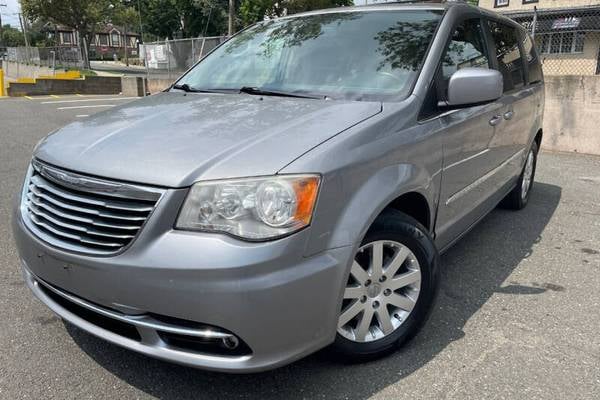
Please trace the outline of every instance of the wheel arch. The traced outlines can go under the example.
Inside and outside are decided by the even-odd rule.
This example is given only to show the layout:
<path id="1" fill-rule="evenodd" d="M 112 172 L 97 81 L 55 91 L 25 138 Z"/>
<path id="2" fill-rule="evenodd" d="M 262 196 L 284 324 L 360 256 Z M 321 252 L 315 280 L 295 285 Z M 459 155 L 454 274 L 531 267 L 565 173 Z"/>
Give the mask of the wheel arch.
<path id="1" fill-rule="evenodd" d="M 328 248 L 336 248 L 350 246 L 358 246 L 376 219 L 387 209 L 391 208 L 405 213 L 421 222 L 431 234 L 433 230 L 435 203 L 438 193 L 441 174 L 430 175 L 426 168 L 412 164 L 397 164 L 387 166 L 361 180 L 356 179 L 356 175 L 334 175 L 330 178 L 325 176 L 311 228 L 312 232 L 307 248 L 307 256 L 313 255 Z"/>
<path id="2" fill-rule="evenodd" d="M 432 222 L 431 208 L 427 199 L 424 195 L 417 191 L 409 191 L 399 196 L 387 205 L 382 211 L 380 215 L 390 208 L 401 212 L 413 218 L 423 225 L 430 233 L 432 230 Z"/>
<path id="3" fill-rule="evenodd" d="M 543 136 L 543 130 L 541 127 L 537 132 L 534 138 L 534 142 L 536 142 L 538 148 L 538 152 L 541 148 Z"/>

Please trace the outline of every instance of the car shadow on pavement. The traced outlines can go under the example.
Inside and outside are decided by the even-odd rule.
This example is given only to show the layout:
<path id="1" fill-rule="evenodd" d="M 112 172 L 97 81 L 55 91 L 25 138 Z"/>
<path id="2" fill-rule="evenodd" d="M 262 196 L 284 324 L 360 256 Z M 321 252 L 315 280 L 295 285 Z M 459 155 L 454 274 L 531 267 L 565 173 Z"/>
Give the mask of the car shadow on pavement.
<path id="1" fill-rule="evenodd" d="M 252 375 L 232 375 L 208 372 L 179 366 L 146 357 L 100 340 L 67 323 L 66 328 L 79 347 L 105 369 L 127 383 L 150 395 L 167 399 L 204 398 L 248 398 L 271 399 L 330 398 L 365 399 L 399 381 L 425 365 L 450 344 L 464 336 L 463 328 L 469 319 L 496 293 L 515 295 L 536 295 L 552 288 L 541 286 L 526 286 L 504 283 L 522 261 L 531 255 L 534 245 L 539 242 L 560 201 L 561 187 L 537 182 L 528 206 L 520 212 L 495 210 L 442 257 L 443 268 L 441 289 L 437 304 L 430 319 L 421 332 L 401 350 L 386 358 L 364 364 L 344 364 L 331 360 L 327 351 L 323 351 L 277 370 Z"/>

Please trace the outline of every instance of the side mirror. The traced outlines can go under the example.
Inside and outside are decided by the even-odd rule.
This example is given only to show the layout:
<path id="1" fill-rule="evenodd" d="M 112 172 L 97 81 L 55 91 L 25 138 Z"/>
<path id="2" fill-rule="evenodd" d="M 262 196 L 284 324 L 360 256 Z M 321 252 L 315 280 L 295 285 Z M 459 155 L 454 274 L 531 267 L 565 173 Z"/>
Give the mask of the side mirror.
<path id="1" fill-rule="evenodd" d="M 496 70 L 483 68 L 466 68 L 456 71 L 450 78 L 448 88 L 448 98 L 447 105 L 454 106 L 483 103 L 496 100 L 502 96 L 503 92 L 503 78 L 500 72 Z"/>

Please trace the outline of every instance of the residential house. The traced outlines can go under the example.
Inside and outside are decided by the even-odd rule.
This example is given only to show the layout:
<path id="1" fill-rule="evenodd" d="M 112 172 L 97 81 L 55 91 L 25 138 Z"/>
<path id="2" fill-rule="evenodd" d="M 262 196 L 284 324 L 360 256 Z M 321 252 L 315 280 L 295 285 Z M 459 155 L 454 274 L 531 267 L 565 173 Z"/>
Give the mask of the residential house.
<path id="1" fill-rule="evenodd" d="M 120 58 L 124 57 L 125 46 L 126 46 L 129 57 L 138 55 L 138 45 L 140 38 L 140 34 L 133 32 L 129 32 L 125 35 L 124 30 L 111 24 L 107 24 L 96 32 L 88 50 L 91 58 L 105 58 L 112 59 L 115 54 Z M 56 26 L 47 24 L 45 31 L 50 39 L 55 38 L 56 42 L 59 47 L 79 47 L 78 33 L 74 30 L 65 26 L 58 25 Z"/>
<path id="2" fill-rule="evenodd" d="M 534 33 L 536 45 L 541 55 L 544 72 L 550 75 L 595 75 L 600 74 L 600 0 L 479 0 L 479 6 L 488 9 L 501 13 L 517 21 Z"/>

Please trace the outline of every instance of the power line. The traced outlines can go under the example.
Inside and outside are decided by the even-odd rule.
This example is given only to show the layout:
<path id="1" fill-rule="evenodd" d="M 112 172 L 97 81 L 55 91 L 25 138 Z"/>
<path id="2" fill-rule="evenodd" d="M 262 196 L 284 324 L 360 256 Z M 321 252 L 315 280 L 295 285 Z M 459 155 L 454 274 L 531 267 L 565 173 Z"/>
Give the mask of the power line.
<path id="1" fill-rule="evenodd" d="M 18 28 L 19 25 L 18 20 L 18 13 L 8 11 L 10 12 L 4 12 L 2 16 L 4 18 L 3 20 L 3 24 L 7 24 L 12 26 L 13 27 Z M 10 10 L 10 6 L 6 8 Z"/>

